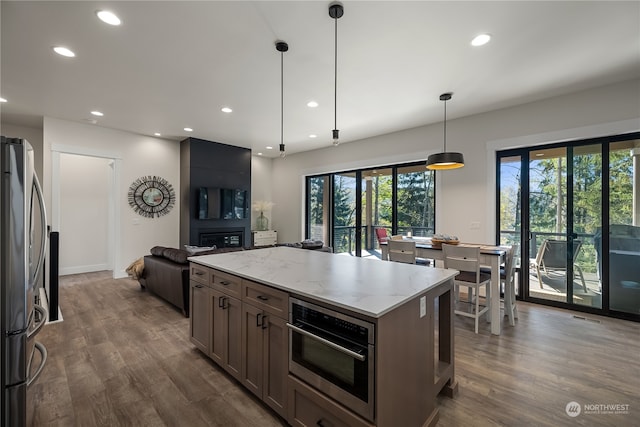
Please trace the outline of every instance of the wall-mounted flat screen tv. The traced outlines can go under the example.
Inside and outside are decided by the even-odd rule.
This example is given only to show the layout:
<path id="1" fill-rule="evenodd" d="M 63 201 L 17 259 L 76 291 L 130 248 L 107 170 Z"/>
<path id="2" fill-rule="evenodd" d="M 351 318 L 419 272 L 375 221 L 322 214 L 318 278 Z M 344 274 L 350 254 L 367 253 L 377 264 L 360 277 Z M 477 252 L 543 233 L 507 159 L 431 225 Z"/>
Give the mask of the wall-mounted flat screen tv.
<path id="1" fill-rule="evenodd" d="M 246 190 L 218 188 L 216 187 L 200 187 L 199 194 L 198 219 L 246 219 L 248 216 L 248 195 Z"/>

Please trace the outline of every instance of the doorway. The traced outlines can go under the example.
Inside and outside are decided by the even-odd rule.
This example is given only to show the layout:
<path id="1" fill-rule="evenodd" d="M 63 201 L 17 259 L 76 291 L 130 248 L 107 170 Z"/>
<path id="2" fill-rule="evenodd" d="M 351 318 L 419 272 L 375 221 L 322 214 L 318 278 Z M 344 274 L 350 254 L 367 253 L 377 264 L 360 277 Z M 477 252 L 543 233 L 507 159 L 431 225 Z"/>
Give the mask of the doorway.
<path id="1" fill-rule="evenodd" d="M 106 270 L 115 276 L 114 265 L 117 255 L 119 224 L 116 214 L 119 210 L 120 202 L 117 196 L 117 187 L 119 180 L 120 160 L 118 156 L 77 147 L 66 147 L 52 146 L 52 210 L 51 229 L 60 233 L 60 275 L 83 273 Z"/>

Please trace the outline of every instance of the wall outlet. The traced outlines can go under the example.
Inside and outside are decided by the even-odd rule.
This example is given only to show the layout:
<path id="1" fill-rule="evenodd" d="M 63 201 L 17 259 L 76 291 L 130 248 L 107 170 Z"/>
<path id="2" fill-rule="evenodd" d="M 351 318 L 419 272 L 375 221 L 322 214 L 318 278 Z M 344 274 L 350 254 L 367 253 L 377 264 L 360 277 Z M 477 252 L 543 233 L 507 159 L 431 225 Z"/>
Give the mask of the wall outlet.
<path id="1" fill-rule="evenodd" d="M 470 227 L 470 229 L 480 229 L 480 222 L 473 221 L 475 222 L 471 222 Z"/>
<path id="2" fill-rule="evenodd" d="M 132 222 L 134 226 L 135 225 L 139 225 L 140 223 L 140 219 L 138 218 L 134 218 Z"/>

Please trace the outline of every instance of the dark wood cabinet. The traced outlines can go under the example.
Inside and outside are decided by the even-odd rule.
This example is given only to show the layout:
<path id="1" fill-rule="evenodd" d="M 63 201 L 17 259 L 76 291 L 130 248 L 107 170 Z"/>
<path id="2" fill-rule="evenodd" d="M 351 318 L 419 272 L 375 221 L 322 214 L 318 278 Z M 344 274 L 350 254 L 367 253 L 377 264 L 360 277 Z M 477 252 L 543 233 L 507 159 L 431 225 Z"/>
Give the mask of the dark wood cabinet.
<path id="1" fill-rule="evenodd" d="M 210 357 L 234 377 L 239 380 L 241 376 L 241 322 L 242 316 L 240 300 L 215 289 L 211 289 L 212 300 L 211 346 Z"/>
<path id="2" fill-rule="evenodd" d="M 243 357 L 242 370 L 242 384 L 283 417 L 287 417 L 287 386 L 286 381 L 288 373 L 288 335 L 286 325 L 286 320 L 252 304 L 243 302 L 242 315 L 242 353 Z"/>
<path id="3" fill-rule="evenodd" d="M 190 339 L 204 354 L 210 354 L 211 336 L 210 329 L 212 313 L 211 306 L 212 304 L 210 290 L 207 286 L 194 280 L 190 280 L 190 305 L 191 309 L 190 324 Z"/>

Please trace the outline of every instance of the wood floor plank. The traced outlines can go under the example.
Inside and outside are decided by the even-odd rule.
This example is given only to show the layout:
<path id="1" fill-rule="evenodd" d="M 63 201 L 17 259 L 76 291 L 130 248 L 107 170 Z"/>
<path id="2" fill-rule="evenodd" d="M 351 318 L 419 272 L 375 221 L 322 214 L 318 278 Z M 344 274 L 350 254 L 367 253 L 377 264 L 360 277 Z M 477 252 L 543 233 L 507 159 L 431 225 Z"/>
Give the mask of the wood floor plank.
<path id="1" fill-rule="evenodd" d="M 49 359 L 40 379 L 28 390 L 30 426 L 149 426 L 280 427 L 287 424 L 192 345 L 188 339 L 189 321 L 179 310 L 141 288 L 131 279 L 112 280 L 109 271 L 61 277 L 60 296 L 64 322 L 47 325 L 37 337 L 49 350 Z M 621 320 L 581 314 L 576 318 L 574 312 L 518 302 L 519 318 L 513 328 L 504 319 L 501 336 L 491 336 L 489 323 L 481 322 L 479 335 L 473 332 L 473 323 L 459 316 L 455 317 L 456 377 L 460 393 L 454 399 L 438 396 L 440 426 L 585 426 L 622 427 L 638 425 L 640 415 L 640 324 Z M 583 414 L 571 419 L 564 410 L 570 401 L 586 404 L 629 404 L 629 412 L 620 414 Z"/>

